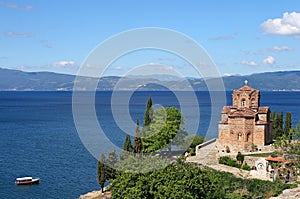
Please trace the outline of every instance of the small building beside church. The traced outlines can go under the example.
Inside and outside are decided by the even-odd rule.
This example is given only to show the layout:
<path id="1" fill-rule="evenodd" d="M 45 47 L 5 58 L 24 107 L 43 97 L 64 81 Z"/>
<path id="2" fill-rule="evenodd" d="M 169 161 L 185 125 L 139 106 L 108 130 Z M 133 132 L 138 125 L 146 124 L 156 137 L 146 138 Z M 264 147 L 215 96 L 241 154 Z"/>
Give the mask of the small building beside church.
<path id="1" fill-rule="evenodd" d="M 221 120 L 218 125 L 219 125 L 219 133 L 218 140 L 220 147 L 224 149 L 228 146 L 232 152 L 233 151 L 248 152 L 252 150 L 253 146 L 260 148 L 271 143 L 272 143 L 272 124 L 270 118 L 270 108 L 265 106 L 260 106 L 260 91 L 253 88 L 247 85 L 245 81 L 246 85 L 239 89 L 233 91 L 232 98 L 232 106 L 224 106 L 222 110 L 221 116 Z"/>

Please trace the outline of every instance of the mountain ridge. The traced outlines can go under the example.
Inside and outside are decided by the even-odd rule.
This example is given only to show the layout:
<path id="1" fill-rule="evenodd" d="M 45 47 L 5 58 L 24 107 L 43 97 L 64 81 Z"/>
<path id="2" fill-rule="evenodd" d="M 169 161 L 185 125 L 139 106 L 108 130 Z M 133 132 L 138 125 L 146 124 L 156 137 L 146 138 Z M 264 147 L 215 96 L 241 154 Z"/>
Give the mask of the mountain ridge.
<path id="1" fill-rule="evenodd" d="M 101 77 L 99 80 L 97 90 L 159 90 L 177 90 L 181 91 L 190 90 L 196 90 L 203 91 L 208 90 L 207 84 L 212 85 L 217 81 L 221 80 L 218 78 L 181 78 L 166 76 L 167 78 L 160 76 L 156 78 L 152 75 L 148 77 L 146 76 L 139 77 L 129 76 L 130 77 L 109 76 Z M 19 70 L 8 69 L 0 68 L 0 91 L 72 91 L 76 76 L 74 75 L 64 74 L 44 71 L 42 72 L 26 72 Z M 224 82 L 225 90 L 232 90 L 240 87 L 244 85 L 244 81 L 248 80 L 250 86 L 263 91 L 300 91 L 300 70 L 295 70 L 293 71 L 282 71 L 258 73 L 240 76 L 241 75 L 226 76 L 222 77 L 222 81 Z M 98 78 L 90 77 L 80 77 L 83 85 L 98 82 Z M 82 88 L 82 90 L 88 90 L 88 86 L 87 88 Z"/>

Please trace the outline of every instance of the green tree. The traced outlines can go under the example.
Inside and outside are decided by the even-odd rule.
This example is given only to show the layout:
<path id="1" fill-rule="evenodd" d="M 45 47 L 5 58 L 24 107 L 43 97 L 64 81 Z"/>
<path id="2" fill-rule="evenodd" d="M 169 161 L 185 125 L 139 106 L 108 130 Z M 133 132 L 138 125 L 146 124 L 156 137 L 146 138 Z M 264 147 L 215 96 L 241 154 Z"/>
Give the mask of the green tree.
<path id="1" fill-rule="evenodd" d="M 291 127 L 292 123 L 292 117 L 291 112 L 287 112 L 286 115 L 286 117 L 284 125 L 284 134 L 288 136 L 291 128 L 292 126 Z"/>
<path id="2" fill-rule="evenodd" d="M 240 161 L 238 162 L 242 165 L 244 161 L 244 155 L 240 154 L 242 153 L 240 152 L 239 151 L 236 157 L 237 161 Z"/>
<path id="3" fill-rule="evenodd" d="M 151 96 L 150 96 L 147 101 L 146 110 L 144 116 L 143 127 L 146 127 L 150 125 L 153 117 L 152 99 Z"/>
<path id="4" fill-rule="evenodd" d="M 291 129 L 290 132 L 292 139 L 292 140 L 299 141 L 300 141 L 300 122 L 296 124 L 296 127 Z"/>
<path id="5" fill-rule="evenodd" d="M 270 119 L 274 121 L 275 121 L 276 113 L 277 112 L 273 111 L 270 113 Z"/>
<path id="6" fill-rule="evenodd" d="M 124 159 L 127 158 L 130 153 L 133 152 L 133 147 L 131 143 L 131 139 L 129 135 L 127 133 L 125 140 L 123 144 L 123 149 L 120 155 L 120 159 Z"/>
<path id="7" fill-rule="evenodd" d="M 184 163 L 182 160 L 177 162 L 169 165 L 162 169 L 153 171 L 148 173 L 139 173 L 137 174 L 125 172 L 116 178 L 112 185 L 112 197 L 115 198 L 188 198 L 192 199 L 205 198 L 224 198 L 224 194 L 219 191 L 218 184 L 221 184 L 220 181 L 216 184 L 213 183 L 210 177 L 212 173 L 208 170 L 198 168 L 196 165 Z"/>
<path id="8" fill-rule="evenodd" d="M 133 148 L 131 142 L 131 141 L 130 137 L 127 133 L 125 141 L 123 145 L 123 151 L 128 152 L 133 152 Z"/>
<path id="9" fill-rule="evenodd" d="M 102 193 L 103 193 L 104 184 L 106 181 L 106 167 L 104 161 L 105 163 L 105 158 L 104 154 L 101 154 L 101 156 L 99 160 L 98 159 L 97 172 L 97 176 L 98 184 L 100 185 Z"/>
<path id="10" fill-rule="evenodd" d="M 293 162 L 295 163 L 295 167 L 299 169 L 300 167 L 300 127 L 300 123 L 298 123 L 295 128 L 291 128 L 288 135 L 285 134 L 275 141 L 274 145 L 279 151 L 284 153 L 288 159 L 292 159 L 297 161 Z"/>
<path id="11" fill-rule="evenodd" d="M 111 182 L 112 180 L 116 178 L 116 171 L 115 167 L 118 162 L 118 159 L 115 149 L 113 151 L 109 152 L 108 157 L 105 162 L 106 166 L 106 176 L 107 180 Z"/>
<path id="12" fill-rule="evenodd" d="M 279 116 L 279 125 L 281 128 L 282 130 L 283 128 L 283 123 L 284 125 L 283 118 L 284 120 L 283 115 L 283 111 L 280 111 L 278 118 Z"/>
<path id="13" fill-rule="evenodd" d="M 296 124 L 296 127 L 291 129 L 290 132 L 290 137 L 292 140 L 291 153 L 294 154 L 295 157 L 298 157 L 296 158 L 294 158 L 298 161 L 296 162 L 297 168 L 300 168 L 300 122 Z"/>
<path id="14" fill-rule="evenodd" d="M 142 142 L 140 129 L 139 124 L 139 120 L 137 120 L 136 123 L 136 129 L 134 139 L 134 153 L 141 153 L 142 151 Z"/>
<path id="15" fill-rule="evenodd" d="M 283 112 L 281 111 L 280 113 L 276 113 L 275 120 L 274 118 L 273 125 L 273 138 L 276 139 L 277 139 L 283 135 Z"/>
<path id="16" fill-rule="evenodd" d="M 141 134 L 142 146 L 144 148 L 144 139 L 146 136 L 147 132 L 149 132 L 151 121 L 152 123 L 153 115 L 152 99 L 150 95 L 147 101 L 146 109 L 144 114 L 143 125 Z M 144 149 L 141 151 L 143 152 Z"/>
<path id="17" fill-rule="evenodd" d="M 143 152 L 147 153 L 157 151 L 164 148 L 168 147 L 170 150 L 170 144 L 175 136 L 178 132 L 183 122 L 180 111 L 174 107 L 168 107 L 166 108 L 162 107 L 154 111 L 153 118 L 153 120 L 148 129 L 144 133 L 145 137 L 143 139 Z"/>
<path id="18" fill-rule="evenodd" d="M 123 172 L 113 181 L 111 189 L 112 191 L 112 198 L 149 198 L 153 199 L 164 198 L 174 198 L 197 199 L 210 198 L 214 199 L 233 198 L 268 198 L 272 196 L 280 194 L 284 189 L 297 187 L 297 185 L 281 183 L 280 181 L 273 182 L 256 179 L 250 179 L 236 178 L 233 174 L 226 172 L 222 172 L 207 168 L 199 168 L 196 164 L 186 163 L 180 159 L 177 162 L 170 164 L 162 169 L 141 173 L 137 173 Z M 241 196 L 238 191 L 243 191 Z"/>
<path id="19" fill-rule="evenodd" d="M 119 171 L 133 173 L 148 173 L 159 168 L 163 168 L 170 164 L 170 160 L 162 156 L 154 156 L 150 154 L 144 154 L 140 153 L 142 154 L 130 155 L 125 159 L 123 159 L 119 162 L 116 165 Z"/>

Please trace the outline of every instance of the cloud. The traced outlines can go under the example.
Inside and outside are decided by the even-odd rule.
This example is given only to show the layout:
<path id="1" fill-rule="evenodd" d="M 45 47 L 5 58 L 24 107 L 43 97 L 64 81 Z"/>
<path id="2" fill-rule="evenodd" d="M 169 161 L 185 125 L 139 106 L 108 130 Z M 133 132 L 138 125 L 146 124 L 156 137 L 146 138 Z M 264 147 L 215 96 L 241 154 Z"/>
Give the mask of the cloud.
<path id="1" fill-rule="evenodd" d="M 241 61 L 241 64 L 251 66 L 257 66 L 258 64 L 254 61 L 248 61 L 245 60 Z"/>
<path id="2" fill-rule="evenodd" d="M 267 64 L 271 65 L 275 63 L 275 58 L 271 56 L 269 56 L 262 61 L 264 63 L 262 64 Z"/>
<path id="3" fill-rule="evenodd" d="M 8 59 L 8 57 L 6 56 L 0 56 L 0 59 Z"/>
<path id="4" fill-rule="evenodd" d="M 277 52 L 288 51 L 292 51 L 293 49 L 287 46 L 275 46 L 269 50 L 272 50 L 270 51 Z"/>
<path id="5" fill-rule="evenodd" d="M 33 35 L 33 33 L 24 33 L 10 32 L 5 32 L 4 34 L 9 37 L 17 37 L 26 38 L 34 36 Z"/>
<path id="6" fill-rule="evenodd" d="M 62 67 L 72 66 L 76 66 L 76 63 L 73 61 L 61 61 L 54 63 L 53 66 Z"/>
<path id="7" fill-rule="evenodd" d="M 8 8 L 19 10 L 24 10 L 29 11 L 34 9 L 33 6 L 22 6 L 15 4 L 8 3 L 3 1 L 0 1 L 0 5 L 1 4 Z"/>
<path id="8" fill-rule="evenodd" d="M 293 12 L 291 13 L 285 12 L 282 18 L 269 19 L 260 25 L 266 34 L 284 35 L 288 35 L 293 36 L 300 37 L 300 13 Z"/>
<path id="9" fill-rule="evenodd" d="M 233 40 L 235 37 L 232 35 L 228 35 L 224 36 L 219 36 L 211 38 L 209 38 L 209 40 L 222 41 L 223 40 L 224 41 L 229 40 Z"/>

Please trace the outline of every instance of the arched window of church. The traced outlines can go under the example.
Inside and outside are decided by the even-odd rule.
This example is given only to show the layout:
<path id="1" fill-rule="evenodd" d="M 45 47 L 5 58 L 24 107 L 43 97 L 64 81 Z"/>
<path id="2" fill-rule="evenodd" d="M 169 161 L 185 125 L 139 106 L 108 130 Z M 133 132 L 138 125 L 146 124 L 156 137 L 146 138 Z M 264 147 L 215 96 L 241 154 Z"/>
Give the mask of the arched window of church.
<path id="1" fill-rule="evenodd" d="M 242 139 L 242 133 L 239 133 L 238 136 L 238 141 L 241 141 Z"/>
<path id="2" fill-rule="evenodd" d="M 241 102 L 241 106 L 244 107 L 245 107 L 245 99 L 242 99 Z"/>
<path id="3" fill-rule="evenodd" d="M 247 134 L 246 141 L 249 142 L 250 140 L 251 133 L 249 131 Z"/>

